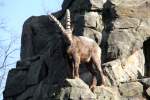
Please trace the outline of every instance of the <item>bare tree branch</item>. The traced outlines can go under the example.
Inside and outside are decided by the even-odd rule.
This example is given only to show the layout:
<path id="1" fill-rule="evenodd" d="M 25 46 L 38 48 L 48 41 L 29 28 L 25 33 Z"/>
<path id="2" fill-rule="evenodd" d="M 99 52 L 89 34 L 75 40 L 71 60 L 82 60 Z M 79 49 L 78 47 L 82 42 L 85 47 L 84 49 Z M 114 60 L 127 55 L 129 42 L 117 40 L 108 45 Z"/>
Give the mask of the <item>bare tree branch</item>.
<path id="1" fill-rule="evenodd" d="M 4 55 L 4 59 L 2 65 L 1 64 L 0 69 L 4 67 L 7 59 L 9 55 L 10 55 L 17 50 L 20 50 L 18 49 L 14 49 L 10 51 L 11 47 L 13 43 L 13 41 L 11 41 L 8 46 L 8 47 L 5 51 Z"/>
<path id="2" fill-rule="evenodd" d="M 0 69 L 2 73 L 1 72 L 0 79 L 0 89 L 3 85 L 1 84 L 7 79 L 5 79 L 7 71 L 8 71 L 8 66 L 10 66 L 16 63 L 16 61 L 11 63 L 7 63 L 10 62 L 6 60 L 9 59 L 12 54 L 16 51 L 20 49 L 16 48 L 13 47 L 13 46 L 15 42 L 17 39 L 13 37 L 12 36 L 10 40 L 6 40 L 6 41 L 10 41 L 8 45 L 4 47 L 3 48 L 1 44 L 0 46 L 2 47 L 0 47 L 1 51 L 3 51 L 1 55 L 0 56 L 0 60 L 1 58 L 2 62 L 0 66 Z M 3 43 L 5 41 L 4 39 Z M 1 40 L 0 42 L 2 42 Z"/>

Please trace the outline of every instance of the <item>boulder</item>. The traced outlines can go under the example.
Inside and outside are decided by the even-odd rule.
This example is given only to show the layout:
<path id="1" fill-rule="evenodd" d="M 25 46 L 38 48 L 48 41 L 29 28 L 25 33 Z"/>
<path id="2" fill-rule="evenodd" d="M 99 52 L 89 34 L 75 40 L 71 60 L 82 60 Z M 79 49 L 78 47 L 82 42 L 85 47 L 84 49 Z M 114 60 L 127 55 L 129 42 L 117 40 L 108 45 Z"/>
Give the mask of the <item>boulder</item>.
<path id="1" fill-rule="evenodd" d="M 93 94 L 89 88 L 89 86 L 82 81 L 82 80 L 78 78 L 79 79 L 66 79 L 63 85 L 65 86 L 61 88 L 60 91 L 56 97 L 57 99 L 62 100 L 69 100 L 67 99 L 76 100 L 80 100 L 78 99 L 86 100 L 90 99 L 92 100 L 96 100 L 96 96 Z"/>
<path id="2" fill-rule="evenodd" d="M 4 97 L 9 97 L 20 94 L 21 93 L 26 90 L 27 76 L 27 70 L 19 70 L 11 69 L 9 72 L 6 84 L 5 89 L 3 93 Z"/>
<path id="3" fill-rule="evenodd" d="M 121 82 L 129 82 L 130 80 L 135 81 L 140 77 L 144 76 L 144 57 L 143 52 L 144 51 L 141 50 L 137 51 L 122 62 L 120 59 L 114 60 L 110 62 L 106 63 L 103 64 L 104 70 L 106 74 L 106 75 L 110 81 L 112 85 L 116 85 L 120 83 Z"/>
<path id="4" fill-rule="evenodd" d="M 120 100 L 120 96 L 117 88 L 115 87 L 111 87 L 101 86 L 97 86 L 94 93 L 96 94 L 97 100 Z"/>
<path id="5" fill-rule="evenodd" d="M 37 86 L 34 86 L 29 88 L 16 98 L 16 100 L 26 100 L 28 98 L 32 98 L 35 90 L 36 90 Z"/>
<path id="6" fill-rule="evenodd" d="M 121 97 L 121 100 L 147 100 L 145 97 L 141 96 L 132 96 L 128 97 Z"/>
<path id="7" fill-rule="evenodd" d="M 90 38 L 94 40 L 99 44 L 101 43 L 101 40 L 102 36 L 101 32 L 95 30 L 91 28 L 81 28 L 77 30 L 75 30 L 75 34 L 80 36 L 81 35 L 85 36 L 86 37 Z"/>
<path id="8" fill-rule="evenodd" d="M 102 45 L 106 44 L 104 43 L 106 42 L 108 46 L 105 46 L 101 49 L 104 49 L 106 53 L 111 54 L 109 55 L 114 55 L 117 49 L 117 58 L 125 58 L 133 54 L 131 53 L 143 47 L 143 42 L 147 39 L 145 38 L 150 36 L 149 31 L 150 31 L 148 27 L 149 25 L 150 27 L 150 14 L 148 11 L 149 8 L 150 10 L 150 4 L 148 0 L 125 0 L 127 1 L 121 0 L 107 0 L 104 5 L 104 11 L 103 15 L 104 21 L 105 26 L 103 36 L 103 40 L 101 41 L 104 41 Z M 109 56 L 107 56 L 103 58 L 108 60 Z M 115 51 L 112 49 L 110 48 L 116 48 Z"/>
<path id="9" fill-rule="evenodd" d="M 75 35 L 79 35 L 79 36 L 81 35 L 91 38 L 97 42 L 99 44 L 100 44 L 102 36 L 103 25 L 102 24 L 102 18 L 100 14 L 97 13 L 99 12 L 88 12 L 84 14 L 76 14 L 73 21 L 74 25 L 74 33 Z"/>
<path id="10" fill-rule="evenodd" d="M 150 86 L 146 91 L 146 92 L 150 98 Z"/>
<path id="11" fill-rule="evenodd" d="M 69 7 L 70 7 L 70 8 L 73 12 L 77 11 L 86 10 L 101 10 L 103 7 L 103 0 L 71 0 L 67 1 L 69 0 L 64 0 L 63 5 L 62 3 L 62 8 L 65 9 Z"/>
<path id="12" fill-rule="evenodd" d="M 99 27 L 102 26 L 102 20 L 101 15 L 97 12 L 87 12 L 84 14 L 77 14 L 74 19 L 75 27 L 76 28 L 80 29 L 79 28 L 78 25 L 80 25 L 80 27 L 86 27 L 93 28 L 94 30 L 94 28 L 98 30 L 99 28 L 99 31 L 102 31 L 103 27 Z"/>
<path id="13" fill-rule="evenodd" d="M 131 82 L 127 83 L 124 83 L 119 85 L 119 90 L 121 95 L 126 97 L 137 96 L 142 96 L 143 90 L 143 85 L 141 83 L 137 82 Z"/>
<path id="14" fill-rule="evenodd" d="M 150 87 L 150 78 L 144 78 L 139 81 L 147 87 Z"/>
<path id="15" fill-rule="evenodd" d="M 125 0 L 127 1 L 121 0 L 110 0 L 112 4 L 113 4 L 117 7 L 115 8 L 116 10 L 118 15 L 122 17 L 124 16 L 133 18 L 137 17 L 135 18 L 148 18 L 150 16 L 150 12 L 149 14 L 148 9 L 150 8 L 150 4 L 149 0 Z"/>

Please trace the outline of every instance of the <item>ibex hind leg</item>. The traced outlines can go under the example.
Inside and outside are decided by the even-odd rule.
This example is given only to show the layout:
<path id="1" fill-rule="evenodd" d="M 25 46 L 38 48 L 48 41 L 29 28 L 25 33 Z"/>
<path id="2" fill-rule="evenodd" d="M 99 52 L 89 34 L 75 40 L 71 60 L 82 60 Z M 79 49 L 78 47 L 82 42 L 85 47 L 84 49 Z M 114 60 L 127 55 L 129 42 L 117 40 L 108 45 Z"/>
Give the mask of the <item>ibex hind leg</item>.
<path id="1" fill-rule="evenodd" d="M 90 84 L 90 88 L 93 93 L 94 91 L 94 90 L 96 87 L 97 83 L 96 74 L 96 70 L 95 70 L 93 65 L 91 60 L 90 62 L 86 64 L 87 69 L 89 70 L 92 75 L 92 80 Z"/>
<path id="2" fill-rule="evenodd" d="M 74 60 L 69 58 L 68 56 L 69 60 L 68 58 L 69 71 L 69 78 L 75 79 L 73 78 L 75 78 L 74 71 L 74 67 L 75 63 L 74 65 Z"/>
<path id="3" fill-rule="evenodd" d="M 105 81 L 104 79 L 104 75 L 101 67 L 101 58 L 100 57 L 102 56 L 100 56 L 96 55 L 92 56 L 93 65 L 94 64 L 96 69 L 95 69 L 97 73 L 97 75 L 100 75 L 101 82 L 98 82 L 97 86 L 98 84 L 99 86 L 102 85 L 104 85 Z"/>
<path id="4" fill-rule="evenodd" d="M 74 61 L 72 61 L 71 72 L 73 80 L 75 77 L 75 65 Z"/>

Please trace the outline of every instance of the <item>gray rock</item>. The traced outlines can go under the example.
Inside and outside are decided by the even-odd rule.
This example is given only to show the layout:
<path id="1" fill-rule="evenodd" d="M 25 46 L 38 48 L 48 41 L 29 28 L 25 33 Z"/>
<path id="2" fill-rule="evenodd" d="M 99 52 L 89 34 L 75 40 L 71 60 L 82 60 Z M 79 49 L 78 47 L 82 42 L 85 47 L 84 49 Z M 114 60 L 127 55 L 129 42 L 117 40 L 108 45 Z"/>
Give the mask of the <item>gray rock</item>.
<path id="1" fill-rule="evenodd" d="M 97 86 L 94 93 L 96 94 L 97 98 L 97 100 L 121 100 L 120 97 L 119 93 L 117 88 L 113 87 L 112 87 L 98 86 L 100 87 Z"/>
<path id="2" fill-rule="evenodd" d="M 38 86 L 34 86 L 30 88 L 25 91 L 20 95 L 15 99 L 17 100 L 26 100 L 28 98 L 32 98 L 35 90 L 37 87 Z"/>
<path id="3" fill-rule="evenodd" d="M 121 97 L 121 100 L 147 100 L 145 97 L 141 96 L 132 96 L 128 97 Z"/>
<path id="4" fill-rule="evenodd" d="M 115 6 L 116 4 L 116 10 L 120 16 L 132 17 L 145 18 L 146 17 L 147 19 L 150 13 L 146 11 L 148 10 L 146 9 L 149 9 L 149 6 L 150 4 L 148 0 L 131 0 L 133 1 L 129 0 L 124 1 L 122 0 L 110 0 Z"/>
<path id="5" fill-rule="evenodd" d="M 127 83 L 121 84 L 119 86 L 119 90 L 121 95 L 126 97 L 137 96 L 142 96 L 143 90 L 143 85 L 141 83 L 137 82 L 129 82 L 131 83 Z"/>
<path id="6" fill-rule="evenodd" d="M 76 100 L 80 100 L 78 99 L 86 100 L 90 99 L 91 100 L 96 100 L 96 96 L 93 94 L 89 88 L 90 87 L 86 84 L 80 79 L 66 79 L 64 85 L 66 86 L 63 88 L 61 88 L 60 92 L 58 94 L 57 99 L 62 100 L 69 100 L 67 99 Z"/>
<path id="7" fill-rule="evenodd" d="M 27 77 L 27 70 L 21 70 L 11 69 L 8 74 L 8 76 L 5 88 L 4 93 L 3 92 L 4 97 L 9 97 L 20 94 L 21 93 L 26 89 Z"/>
<path id="8" fill-rule="evenodd" d="M 94 40 L 100 45 L 102 37 L 102 36 L 101 32 L 95 30 L 90 28 L 84 28 L 83 31 L 83 35 L 86 37 L 90 38 Z"/>
<path id="9" fill-rule="evenodd" d="M 119 60 L 121 59 L 114 60 L 110 62 L 106 63 L 103 64 L 104 70 L 106 74 L 106 75 L 110 81 L 110 82 L 112 85 L 116 85 L 120 83 L 121 82 L 128 82 L 132 80 L 132 81 L 136 81 L 139 77 L 144 76 L 144 57 L 143 52 L 144 51 L 141 50 L 137 51 L 132 55 L 128 57 L 128 58 L 123 61 Z"/>
<path id="10" fill-rule="evenodd" d="M 49 20 L 48 16 L 42 16 L 36 17 L 38 16 L 33 16 L 29 18 L 24 22 L 23 28 L 21 42 L 21 58 L 22 60 L 25 59 L 35 56 L 40 55 L 47 51 L 50 45 L 51 45 L 49 41 L 53 40 L 55 38 L 54 33 L 59 33 L 58 32 L 58 31 L 56 32 L 55 28 L 56 29 L 57 29 L 55 25 Z M 49 34 L 50 33 L 52 34 Z M 26 49 L 27 48 L 29 49 Z"/>
<path id="11" fill-rule="evenodd" d="M 77 15 L 75 16 L 74 21 L 75 22 L 75 27 L 77 27 L 78 25 L 81 25 L 82 27 L 90 27 L 90 28 L 94 28 L 97 29 L 97 24 L 98 26 L 102 26 L 102 22 L 100 23 L 100 20 L 102 20 L 101 15 L 98 14 L 98 12 L 86 12 L 85 14 L 82 15 Z M 101 28 L 101 32 L 103 28 Z M 101 24 L 101 25 L 98 25 Z"/>
<path id="12" fill-rule="evenodd" d="M 75 1 L 73 0 L 64 0 L 62 5 L 62 9 L 64 9 L 64 10 L 70 7 L 73 2 Z"/>
<path id="13" fill-rule="evenodd" d="M 42 60 L 43 60 L 40 56 L 39 59 L 35 60 L 37 61 L 32 62 L 31 66 L 33 67 L 30 67 L 30 68 L 27 75 L 27 83 L 25 84 L 29 85 L 33 85 L 37 84 L 40 80 L 40 73 L 42 69 Z M 33 75 L 33 73 L 34 73 L 34 74 Z"/>
<path id="14" fill-rule="evenodd" d="M 150 98 L 150 86 L 146 91 L 146 92 L 149 96 Z"/>
<path id="15" fill-rule="evenodd" d="M 75 34 L 79 35 L 80 37 L 82 35 L 86 37 L 90 38 L 94 40 L 99 44 L 101 43 L 101 40 L 102 36 L 101 32 L 95 30 L 91 28 L 81 28 L 77 30 L 75 30 Z"/>
<path id="16" fill-rule="evenodd" d="M 77 14 L 74 18 L 74 26 L 75 26 L 74 30 L 74 34 L 77 35 L 81 35 L 91 38 L 97 42 L 99 44 L 101 43 L 102 33 L 103 28 L 101 15 L 96 12 L 88 12 L 82 15 L 83 14 Z"/>
<path id="17" fill-rule="evenodd" d="M 102 41 L 104 41 L 106 42 L 108 46 L 106 46 L 103 48 L 101 49 L 107 49 L 104 51 L 108 50 L 107 53 L 107 54 L 114 55 L 116 51 L 110 48 L 114 48 L 118 49 L 118 57 L 116 58 L 125 58 L 132 54 L 134 51 L 139 49 L 143 46 L 143 42 L 147 39 L 145 38 L 150 36 L 149 31 L 150 31 L 148 27 L 146 27 L 150 25 L 150 23 L 149 19 L 150 13 L 146 10 L 149 9 L 150 2 L 146 0 L 142 1 L 143 0 L 125 0 L 127 1 L 119 0 L 106 0 L 108 1 L 104 4 L 104 15 L 103 13 L 105 27 L 103 35 L 104 37 Z M 106 9 L 107 12 L 105 12 Z M 107 11 L 108 10 L 110 11 Z M 109 56 L 108 57 L 109 59 Z M 107 60 L 107 57 L 106 58 Z"/>
<path id="18" fill-rule="evenodd" d="M 62 9 L 66 9 L 66 8 L 70 7 L 71 10 L 75 12 L 75 11 L 86 10 L 101 10 L 103 6 L 103 0 L 71 0 L 67 1 L 69 0 L 64 0 L 64 2 L 62 6 Z"/>
<path id="19" fill-rule="evenodd" d="M 144 78 L 139 81 L 141 82 L 148 87 L 150 86 L 150 78 Z"/>

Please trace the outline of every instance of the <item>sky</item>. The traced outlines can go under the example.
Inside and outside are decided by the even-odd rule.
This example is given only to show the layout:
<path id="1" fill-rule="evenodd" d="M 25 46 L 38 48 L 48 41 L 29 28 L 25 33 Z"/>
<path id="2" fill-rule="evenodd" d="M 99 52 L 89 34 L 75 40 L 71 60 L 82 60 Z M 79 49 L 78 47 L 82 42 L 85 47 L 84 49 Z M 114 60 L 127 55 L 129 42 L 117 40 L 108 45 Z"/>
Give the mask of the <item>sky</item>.
<path id="1" fill-rule="evenodd" d="M 15 32 L 15 34 L 19 34 L 20 35 L 22 29 L 22 25 L 25 20 L 29 17 L 33 15 L 36 16 L 42 15 L 47 13 L 48 12 L 53 12 L 58 10 L 61 9 L 61 5 L 63 0 L 0 0 L 0 17 L 5 23 L 7 27 L 10 31 Z M 7 34 L 5 37 L 3 33 L 0 33 L 0 38 L 7 38 Z"/>
<path id="2" fill-rule="evenodd" d="M 18 49 L 14 51 L 16 52 L 13 52 L 7 61 L 8 64 L 14 63 L 13 65 L 9 66 L 8 70 L 5 72 L 7 73 L 10 68 L 15 67 L 15 62 L 20 59 L 20 44 L 22 29 L 23 24 L 25 20 L 31 16 L 37 16 L 44 15 L 48 12 L 55 12 L 61 9 L 61 5 L 63 1 L 64 0 L 0 0 L 0 64 L 3 62 L 2 56 L 1 55 L 4 55 L 5 52 L 3 52 L 7 49 L 11 39 L 12 41 L 13 39 L 13 43 L 11 47 L 11 50 L 13 50 L 17 48 Z M 2 100 L 2 94 L 3 88 L 0 88 L 0 100 Z M 0 78 L 5 69 L 0 69 Z M 5 81 L 3 81 L 3 86 L 5 83 Z M 4 80 L 6 79 L 6 75 L 4 79 Z M 1 24 L 2 23 L 4 24 Z"/>

